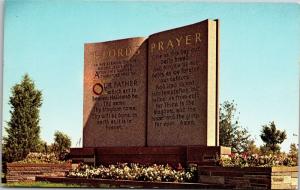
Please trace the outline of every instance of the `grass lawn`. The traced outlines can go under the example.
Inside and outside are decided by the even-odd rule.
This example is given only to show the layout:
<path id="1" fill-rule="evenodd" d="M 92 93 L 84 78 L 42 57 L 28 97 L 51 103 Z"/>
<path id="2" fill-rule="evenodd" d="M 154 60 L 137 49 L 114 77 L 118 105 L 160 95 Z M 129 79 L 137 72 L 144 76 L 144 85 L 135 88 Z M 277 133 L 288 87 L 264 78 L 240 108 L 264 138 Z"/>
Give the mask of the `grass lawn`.
<path id="1" fill-rule="evenodd" d="M 2 184 L 2 186 L 7 187 L 38 187 L 59 188 L 66 188 L 85 187 L 89 187 L 85 185 L 71 184 L 58 183 L 42 182 L 11 182 L 13 183 L 8 183 Z"/>
<path id="2" fill-rule="evenodd" d="M 0 186 L 5 187 L 32 187 L 37 188 L 35 187 L 46 188 L 88 188 L 86 187 L 93 188 L 117 188 L 117 186 L 105 184 L 99 184 L 99 186 L 95 187 L 94 186 L 92 187 L 87 185 L 81 184 L 83 185 L 77 184 L 71 184 L 57 183 L 43 182 L 37 181 L 39 182 L 20 182 L 4 183 L 0 184 Z"/>

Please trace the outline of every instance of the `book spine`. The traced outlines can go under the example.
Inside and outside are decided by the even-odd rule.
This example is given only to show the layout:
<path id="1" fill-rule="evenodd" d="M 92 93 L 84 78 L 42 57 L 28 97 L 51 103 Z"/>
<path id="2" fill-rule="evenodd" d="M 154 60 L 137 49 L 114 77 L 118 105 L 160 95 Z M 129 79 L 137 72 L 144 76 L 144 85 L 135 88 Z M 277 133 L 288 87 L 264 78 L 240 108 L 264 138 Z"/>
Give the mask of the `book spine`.
<path id="1" fill-rule="evenodd" d="M 212 20 L 208 20 L 208 64 L 207 70 L 208 72 L 208 78 L 207 83 L 208 86 L 207 91 L 208 89 L 207 96 L 207 145 L 210 146 L 215 146 L 219 143 L 217 143 L 218 139 L 218 132 L 216 132 L 217 127 L 218 125 L 216 117 L 218 116 L 217 106 L 218 98 L 217 93 L 218 93 L 217 89 L 218 85 L 218 71 L 217 50 L 218 46 L 217 37 L 217 21 Z"/>

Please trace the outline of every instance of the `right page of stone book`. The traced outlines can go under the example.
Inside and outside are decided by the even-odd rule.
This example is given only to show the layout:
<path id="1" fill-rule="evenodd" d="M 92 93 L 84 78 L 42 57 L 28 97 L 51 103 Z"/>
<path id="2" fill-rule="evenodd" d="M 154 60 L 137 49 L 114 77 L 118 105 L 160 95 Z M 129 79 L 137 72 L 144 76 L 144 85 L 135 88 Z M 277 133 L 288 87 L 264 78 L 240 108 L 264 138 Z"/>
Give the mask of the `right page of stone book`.
<path id="1" fill-rule="evenodd" d="M 148 46 L 148 113 L 147 146 L 164 146 L 187 145 L 201 145 L 214 146 L 218 145 L 218 111 L 217 107 L 218 103 L 218 21 L 212 20 L 206 20 L 199 23 L 154 34 L 149 37 Z"/>

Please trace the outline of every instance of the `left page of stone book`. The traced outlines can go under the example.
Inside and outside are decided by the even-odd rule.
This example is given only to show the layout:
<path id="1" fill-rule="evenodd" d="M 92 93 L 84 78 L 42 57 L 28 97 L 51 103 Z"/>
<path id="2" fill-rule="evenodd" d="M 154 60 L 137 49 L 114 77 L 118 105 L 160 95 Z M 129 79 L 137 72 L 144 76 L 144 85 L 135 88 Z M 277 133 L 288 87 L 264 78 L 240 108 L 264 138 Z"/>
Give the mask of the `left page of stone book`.
<path id="1" fill-rule="evenodd" d="M 84 85 L 83 126 L 83 147 L 112 147 L 145 146 L 146 142 L 146 115 L 147 73 L 147 42 L 146 38 L 139 37 L 98 43 L 87 43 L 84 47 Z"/>

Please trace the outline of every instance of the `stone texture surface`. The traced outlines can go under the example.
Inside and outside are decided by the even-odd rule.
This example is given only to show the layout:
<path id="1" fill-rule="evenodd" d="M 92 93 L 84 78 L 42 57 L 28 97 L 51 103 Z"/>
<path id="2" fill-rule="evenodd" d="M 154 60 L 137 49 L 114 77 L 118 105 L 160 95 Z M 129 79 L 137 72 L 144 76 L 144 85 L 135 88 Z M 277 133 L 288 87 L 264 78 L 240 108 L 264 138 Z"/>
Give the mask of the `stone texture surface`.
<path id="1" fill-rule="evenodd" d="M 192 146 L 161 146 L 159 147 L 107 147 L 85 148 L 71 148 L 70 153 L 70 157 L 73 163 L 77 163 L 79 161 L 83 161 L 91 163 L 96 162 L 96 165 L 104 164 L 105 165 L 120 163 L 129 163 L 152 164 L 168 164 L 177 167 L 179 162 L 182 166 L 186 166 L 190 163 L 201 165 L 215 165 L 216 161 L 216 155 L 228 155 L 229 152 L 225 151 L 223 147 Z"/>
<path id="2" fill-rule="evenodd" d="M 202 183 L 215 184 L 225 184 L 225 181 L 224 176 L 213 176 L 199 175 L 199 179 Z"/>
<path id="3" fill-rule="evenodd" d="M 66 172 L 70 170 L 72 167 L 71 163 L 53 164 L 26 164 L 12 163 L 8 163 L 7 166 L 7 173 L 6 178 L 7 182 L 29 181 L 35 181 L 36 176 L 47 176 L 64 177 Z"/>
<path id="4" fill-rule="evenodd" d="M 187 149 L 187 159 L 189 163 L 195 163 L 199 165 L 211 165 L 212 163 L 214 166 L 217 159 L 217 155 L 230 155 L 231 153 L 230 148 L 229 151 L 227 147 L 217 146 L 188 146 Z"/>
<path id="5" fill-rule="evenodd" d="M 272 189 L 298 189 L 298 167 L 273 167 L 272 170 L 272 177 L 271 175 L 272 183 Z"/>
<path id="6" fill-rule="evenodd" d="M 147 44 L 144 38 L 130 38 L 128 39 L 118 40 L 107 42 L 85 44 L 84 67 L 84 85 L 83 136 L 83 147 L 105 147 L 128 146 L 146 146 L 146 127 L 146 80 Z"/>
<path id="7" fill-rule="evenodd" d="M 293 186 L 297 186 L 298 184 L 298 177 L 293 177 L 295 178 L 291 178 L 291 185 Z"/>
<path id="8" fill-rule="evenodd" d="M 229 184 L 234 185 L 234 189 L 298 189 L 298 176 L 294 176 L 293 173 L 297 173 L 297 167 L 274 167 L 270 168 L 268 167 L 264 168 L 260 167 L 257 168 L 253 167 L 246 168 L 224 167 L 218 167 L 198 166 L 198 172 L 199 176 L 198 178 L 198 182 L 207 183 L 213 183 L 217 180 L 219 184 L 225 184 L 223 185 Z M 224 178 L 224 181 L 220 180 Z"/>
<path id="9" fill-rule="evenodd" d="M 154 34 L 149 37 L 148 46 L 148 118 L 147 141 L 148 146 L 198 145 L 218 146 L 218 120 L 217 122 L 218 114 L 217 108 L 218 102 L 218 26 L 217 21 L 207 20 L 202 22 L 187 26 Z"/>
<path id="10" fill-rule="evenodd" d="M 69 155 L 73 163 L 79 163 L 83 162 L 88 164 L 95 165 L 96 159 L 95 152 L 94 148 L 71 148 L 70 155 Z"/>

